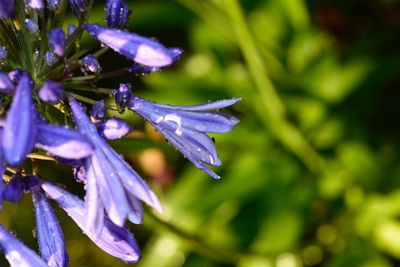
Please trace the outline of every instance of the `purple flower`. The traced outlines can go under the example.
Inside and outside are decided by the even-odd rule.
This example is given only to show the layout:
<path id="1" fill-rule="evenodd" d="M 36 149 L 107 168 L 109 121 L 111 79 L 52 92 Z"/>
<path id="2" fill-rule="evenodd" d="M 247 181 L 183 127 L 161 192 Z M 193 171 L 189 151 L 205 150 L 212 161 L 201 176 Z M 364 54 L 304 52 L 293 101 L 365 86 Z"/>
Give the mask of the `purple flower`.
<path id="1" fill-rule="evenodd" d="M 0 208 L 2 208 L 2 204 L 4 197 L 4 193 L 5 189 L 3 183 L 3 179 L 1 178 L 0 181 Z M 3 163 L 3 157 L 1 149 L 0 150 L 0 178 L 1 176 L 2 178 L 5 172 L 5 167 Z M 2 135 L 2 129 L 0 129 L 0 139 Z"/>
<path id="2" fill-rule="evenodd" d="M 5 227 L 0 224 L 0 250 L 4 253 L 6 258 L 10 264 L 11 267 L 22 267 L 20 266 L 29 267 L 48 267 L 48 265 L 42 260 L 40 256 L 33 251 L 27 247 L 9 232 Z"/>
<path id="3" fill-rule="evenodd" d="M 94 233 L 86 228 L 86 220 L 85 205 L 82 200 L 59 187 L 56 186 L 48 182 L 44 182 L 41 186 L 46 193 L 48 197 L 56 201 L 59 206 L 67 212 L 67 213 L 92 241 L 103 250 L 108 253 L 127 262 L 136 262 L 140 257 L 140 252 L 133 236 L 127 228 L 118 226 L 113 223 L 105 216 L 103 220 L 98 222 L 100 225 L 101 231 L 98 233 Z"/>
<path id="4" fill-rule="evenodd" d="M 48 103 L 54 104 L 62 100 L 64 95 L 64 89 L 62 84 L 51 80 L 47 80 L 39 91 L 38 95 L 41 100 Z"/>
<path id="5" fill-rule="evenodd" d="M 91 155 L 93 151 L 93 147 L 89 140 L 78 132 L 74 130 L 54 125 L 44 124 L 37 125 L 36 147 L 43 149 L 56 156 L 61 157 L 65 159 L 81 159 Z"/>
<path id="6" fill-rule="evenodd" d="M 240 100 L 237 98 L 225 100 L 194 106 L 175 106 L 155 104 L 135 96 L 131 99 L 130 109 L 141 116 L 148 121 L 170 141 L 182 154 L 199 168 L 211 176 L 216 179 L 221 178 L 208 168 L 205 164 L 219 166 L 221 162 L 217 155 L 216 149 L 214 143 L 207 133 L 223 133 L 231 130 L 234 125 L 238 123 L 238 119 L 228 114 L 217 112 L 204 112 L 213 109 L 220 109 L 232 105 Z"/>
<path id="7" fill-rule="evenodd" d="M 123 120 L 119 118 L 112 118 L 101 122 L 96 125 L 98 131 L 101 136 L 109 140 L 113 140 L 121 138 L 127 134 L 131 131 L 132 131 L 132 127 L 127 123 Z"/>
<path id="8" fill-rule="evenodd" d="M 49 37 L 48 35 L 49 41 L 49 46 L 55 54 L 61 57 L 64 55 L 65 48 L 66 44 L 66 39 L 64 31 L 60 28 L 56 28 L 58 29 L 52 29 L 49 33 Z"/>
<path id="9" fill-rule="evenodd" d="M 49 202 L 40 186 L 32 187 L 32 195 L 35 213 L 37 238 L 38 237 L 40 251 L 42 256 L 47 262 L 50 267 L 64 267 L 68 265 L 68 256 L 67 256 L 64 238 L 61 228 L 52 208 Z"/>
<path id="10" fill-rule="evenodd" d="M 101 67 L 97 59 L 94 55 L 90 54 L 88 55 L 86 55 L 82 60 L 82 64 L 85 68 L 87 70 L 96 73 L 96 72 L 100 72 L 102 68 Z"/>
<path id="11" fill-rule="evenodd" d="M 111 28 L 103 27 L 97 24 L 84 24 L 85 28 L 89 33 L 91 35 L 118 53 L 136 62 L 147 66 L 162 67 L 169 65 L 173 62 L 172 58 L 167 49 L 159 43 L 148 38 L 132 33 Z"/>
<path id="12" fill-rule="evenodd" d="M 47 0 L 47 8 L 51 10 L 56 10 L 60 7 L 61 1 L 62 0 Z"/>
<path id="13" fill-rule="evenodd" d="M 106 114 L 107 107 L 104 100 L 103 99 L 99 101 L 94 105 L 92 106 L 91 115 L 91 117 L 95 120 L 100 120 L 104 118 Z"/>
<path id="14" fill-rule="evenodd" d="M 20 166 L 31 151 L 33 147 L 36 133 L 36 124 L 35 126 L 36 111 L 33 104 L 32 94 L 33 90 L 33 82 L 27 74 L 23 74 L 16 89 L 12 104 L 7 114 L 4 124 L 4 128 L 2 138 L 2 148 L 6 162 L 11 166 L 15 167 Z"/>
<path id="15" fill-rule="evenodd" d="M 0 71 L 0 92 L 2 93 L 9 94 L 13 94 L 14 92 L 14 85 L 8 75 L 9 74 Z"/>
<path id="16" fill-rule="evenodd" d="M 41 13 L 43 11 L 44 5 L 43 0 L 28 0 L 28 4 L 31 9 L 36 12 Z"/>
<path id="17" fill-rule="evenodd" d="M 123 112 L 124 110 L 128 105 L 132 97 L 132 88 L 130 84 L 124 83 L 122 85 L 121 83 L 118 89 L 113 91 L 114 93 L 115 102 L 117 106 L 119 112 Z"/>
<path id="18" fill-rule="evenodd" d="M 0 19 L 4 19 L 13 18 L 15 15 L 15 0 L 0 0 Z"/>
<path id="19" fill-rule="evenodd" d="M 74 15 L 77 17 L 79 17 L 86 14 L 88 10 L 91 0 L 69 0 L 69 3 Z"/>
<path id="20" fill-rule="evenodd" d="M 149 73 L 161 71 L 164 68 L 160 67 L 154 67 L 146 66 L 139 64 L 135 63 L 135 64 L 128 68 L 128 71 L 132 73 L 149 74 Z M 168 48 L 169 53 L 171 56 L 174 62 L 180 59 L 181 56 L 183 52 L 183 50 L 179 48 Z"/>
<path id="21" fill-rule="evenodd" d="M 58 58 L 57 57 L 53 52 L 49 51 L 47 51 L 44 57 L 45 59 L 45 61 L 48 66 L 52 66 L 53 65 L 57 62 Z"/>
<path id="22" fill-rule="evenodd" d="M 7 53 L 8 55 L 6 48 L 4 46 L 0 46 L 0 60 L 3 60 L 7 58 Z M 0 4 L 1 2 L 1 0 L 0 0 Z"/>
<path id="23" fill-rule="evenodd" d="M 38 23 L 37 20 L 33 19 L 25 19 L 25 23 L 27 28 L 29 32 L 34 33 L 38 33 L 39 31 Z"/>
<path id="24" fill-rule="evenodd" d="M 19 174 L 12 176 L 10 181 L 5 185 L 2 191 L 2 194 L 3 200 L 16 203 L 17 202 L 22 198 L 24 191 L 24 189 L 21 177 Z"/>
<path id="25" fill-rule="evenodd" d="M 8 74 L 8 76 L 13 83 L 14 85 L 18 85 L 19 82 L 24 73 L 24 71 L 20 69 L 15 69 L 11 71 Z"/>
<path id="26" fill-rule="evenodd" d="M 71 24 L 69 24 L 67 29 L 67 33 L 68 37 L 72 35 L 76 30 L 77 28 L 75 25 Z"/>
<path id="27" fill-rule="evenodd" d="M 118 28 L 125 28 L 130 12 L 127 1 L 121 0 L 107 0 L 106 3 L 106 20 L 107 24 L 109 27 Z"/>
<path id="28" fill-rule="evenodd" d="M 85 168 L 87 171 L 87 194 L 86 201 L 89 213 L 93 212 L 94 216 L 88 216 L 88 220 L 98 217 L 95 212 L 99 210 L 104 206 L 111 220 L 118 225 L 122 226 L 125 220 L 133 210 L 130 201 L 129 194 L 130 194 L 159 210 L 161 210 L 160 204 L 157 198 L 147 185 L 138 175 L 105 141 L 97 132 L 96 127 L 92 124 L 80 105 L 74 99 L 70 99 L 71 108 L 76 125 L 77 124 L 79 131 L 91 141 L 95 148 L 94 152 L 91 157 L 87 159 Z"/>

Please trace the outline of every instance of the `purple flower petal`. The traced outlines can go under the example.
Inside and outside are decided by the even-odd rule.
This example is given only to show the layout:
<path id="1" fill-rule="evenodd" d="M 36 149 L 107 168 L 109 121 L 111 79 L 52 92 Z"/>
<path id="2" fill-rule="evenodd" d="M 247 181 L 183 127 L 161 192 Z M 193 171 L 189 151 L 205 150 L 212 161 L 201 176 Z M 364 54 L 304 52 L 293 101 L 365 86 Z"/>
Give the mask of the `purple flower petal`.
<path id="1" fill-rule="evenodd" d="M 15 69 L 11 71 L 8 74 L 8 76 L 13 83 L 14 85 L 18 85 L 19 82 L 24 73 L 24 71 L 20 69 Z"/>
<path id="2" fill-rule="evenodd" d="M 90 231 L 88 231 L 85 225 L 86 220 L 85 215 L 84 203 L 82 200 L 66 191 L 48 182 L 44 182 L 42 185 L 43 190 L 46 192 L 47 196 L 57 202 L 59 206 L 67 212 L 67 213 L 95 244 L 109 254 L 128 262 L 136 262 L 140 257 L 140 253 L 138 247 L 134 238 L 127 228 L 118 226 L 113 223 L 106 217 L 104 217 L 103 228 L 99 236 L 96 235 Z"/>
<path id="3" fill-rule="evenodd" d="M 4 187 L 2 192 L 2 196 L 3 200 L 16 203 L 17 202 L 22 198 L 24 191 L 22 180 L 20 175 L 13 175 L 11 179 Z"/>
<path id="4" fill-rule="evenodd" d="M 216 108 L 221 108 L 236 103 L 239 99 L 224 100 L 195 106 L 174 106 L 155 104 L 135 96 L 133 96 L 130 109 L 138 114 L 148 121 L 158 130 L 188 159 L 199 168 L 211 176 L 216 179 L 221 178 L 208 168 L 205 164 L 216 166 L 220 165 L 221 161 L 218 157 L 214 142 L 208 137 L 207 133 L 223 133 L 231 130 L 238 120 L 231 115 L 219 112 L 202 112 L 204 111 Z"/>
<path id="5" fill-rule="evenodd" d="M 170 105 L 156 104 L 159 108 L 160 107 L 171 109 L 175 109 L 189 111 L 205 111 L 210 110 L 221 109 L 232 105 L 236 103 L 242 99 L 240 98 L 231 98 L 233 99 L 228 99 L 211 102 L 198 105 L 190 106 L 174 106 Z"/>
<path id="6" fill-rule="evenodd" d="M 128 217 L 129 221 L 135 224 L 141 224 L 143 221 L 143 208 L 141 203 L 136 197 L 129 193 L 127 193 L 127 196 L 129 200 L 130 208 L 131 211 L 129 212 Z"/>
<path id="7" fill-rule="evenodd" d="M 63 267 L 68 265 L 68 257 L 66 252 L 66 248 L 63 234 L 61 228 L 52 208 L 45 195 L 43 191 L 40 187 L 34 187 L 32 190 L 32 194 L 35 212 L 36 226 L 37 237 L 38 237 L 40 251 L 42 256 L 47 262 L 50 267 Z"/>
<path id="8" fill-rule="evenodd" d="M 127 1 L 123 0 L 107 0 L 106 3 L 106 20 L 107 24 L 109 27 L 118 28 L 125 28 L 130 12 Z"/>
<path id="9" fill-rule="evenodd" d="M 48 265 L 42 260 L 40 256 L 35 253 L 34 251 L 27 247 L 9 232 L 5 227 L 0 224 L 0 250 L 4 253 L 6 258 L 10 264 L 11 267 L 48 267 Z"/>
<path id="10" fill-rule="evenodd" d="M 84 158 L 92 154 L 93 150 L 93 146 L 87 138 L 82 135 L 78 132 L 74 130 L 54 125 L 44 124 L 39 124 L 37 127 L 37 131 L 36 142 L 35 146 L 45 150 L 56 156 L 58 156 L 67 159 L 79 159 Z"/>
<path id="11" fill-rule="evenodd" d="M 69 24 L 67 30 L 67 34 L 69 38 L 76 30 L 77 28 L 75 25 L 71 24 Z"/>
<path id="12" fill-rule="evenodd" d="M 51 10 L 56 10 L 60 7 L 61 3 L 61 0 L 47 0 L 47 8 Z"/>
<path id="13" fill-rule="evenodd" d="M 13 18 L 15 15 L 15 0 L 0 0 L 0 19 L 4 19 Z"/>
<path id="14" fill-rule="evenodd" d="M 38 21 L 34 19 L 25 19 L 25 23 L 26 27 L 27 28 L 29 32 L 34 33 L 38 33 L 39 31 Z"/>
<path id="15" fill-rule="evenodd" d="M 123 112 L 130 102 L 132 97 L 132 89 L 131 85 L 126 83 L 121 83 L 118 89 L 119 90 L 113 90 L 114 94 L 115 102 L 119 111 L 122 112 Z"/>
<path id="16" fill-rule="evenodd" d="M 99 236 L 101 232 L 103 227 L 104 215 L 104 205 L 101 198 L 97 184 L 97 180 L 95 170 L 91 164 L 86 173 L 85 180 L 86 183 L 85 186 L 86 193 L 85 198 L 85 212 L 86 220 L 85 225 L 86 229 L 92 233 L 96 236 Z M 86 169 L 83 166 L 82 169 Z"/>
<path id="17" fill-rule="evenodd" d="M 87 12 L 91 1 L 89 0 L 69 0 L 69 3 L 74 15 L 77 17 L 84 16 Z"/>
<path id="18" fill-rule="evenodd" d="M 58 58 L 57 57 L 53 52 L 49 51 L 47 51 L 44 57 L 45 59 L 45 61 L 48 66 L 52 66 L 53 65 L 57 62 Z"/>
<path id="19" fill-rule="evenodd" d="M 173 60 L 167 49 L 159 43 L 148 38 L 132 33 L 115 29 L 100 26 L 96 24 L 85 24 L 85 28 L 89 33 L 91 35 L 118 53 L 136 62 L 147 66 L 160 67 L 166 66 L 171 64 Z"/>
<path id="20" fill-rule="evenodd" d="M 38 13 L 41 13 L 43 11 L 44 5 L 43 0 L 29 0 L 27 1 L 30 8 L 34 11 Z"/>
<path id="21" fill-rule="evenodd" d="M 132 127 L 127 123 L 123 120 L 118 118 L 112 118 L 101 122 L 96 125 L 99 133 L 100 133 L 100 135 L 107 139 L 112 140 L 118 139 L 121 138 L 127 134 L 131 131 L 132 131 Z"/>
<path id="22" fill-rule="evenodd" d="M 147 185 L 131 167 L 124 161 L 122 157 L 115 152 L 99 135 L 95 126 L 90 121 L 80 104 L 71 98 L 70 100 L 70 104 L 74 119 L 78 127 L 79 131 L 89 139 L 95 147 L 96 154 L 102 152 L 108 162 L 114 171 L 112 174 L 116 175 L 124 186 L 124 188 L 138 198 L 160 211 L 162 210 L 160 203 L 155 194 L 151 191 Z M 105 173 L 105 175 L 111 176 L 111 172 L 109 173 Z"/>
<path id="23" fill-rule="evenodd" d="M 95 120 L 100 120 L 104 118 L 106 114 L 107 108 L 107 107 L 104 100 L 103 99 L 99 101 L 94 105 L 92 106 L 91 115 L 91 117 Z"/>
<path id="24" fill-rule="evenodd" d="M 26 157 L 31 151 L 33 147 L 36 133 L 36 127 L 35 123 L 36 111 L 34 108 L 32 97 L 33 83 L 27 74 L 23 74 L 18 84 L 14 98 L 5 120 L 2 138 L 2 146 L 6 162 L 11 166 L 16 167 L 22 164 Z"/>
<path id="25" fill-rule="evenodd" d="M 51 80 L 47 80 L 39 91 L 38 95 L 41 100 L 48 103 L 55 104 L 63 99 L 64 93 L 64 89 L 62 84 Z"/>
<path id="26" fill-rule="evenodd" d="M 14 85 L 9 77 L 7 73 L 1 72 L 0 73 L 0 93 L 11 94 L 15 93 L 14 92 Z"/>
<path id="27" fill-rule="evenodd" d="M 124 188 L 120 181 L 116 171 L 110 164 L 107 160 L 104 154 L 100 151 L 95 151 L 95 152 L 89 160 L 88 158 L 88 175 L 94 175 L 97 182 L 98 189 L 105 208 L 111 220 L 116 224 L 120 226 L 123 226 L 129 212 L 129 207 L 125 193 Z M 88 181 L 90 179 L 88 176 Z"/>
<path id="28" fill-rule="evenodd" d="M 66 43 L 66 39 L 64 31 L 60 28 L 56 28 L 58 29 L 54 29 L 50 30 L 48 38 L 49 44 L 49 46 L 54 53 L 60 57 L 62 57 L 64 54 Z"/>
<path id="29" fill-rule="evenodd" d="M 82 64 L 88 72 L 89 71 L 95 73 L 100 72 L 102 68 L 101 67 L 97 59 L 94 55 L 90 54 L 88 55 L 86 55 L 82 60 Z"/>

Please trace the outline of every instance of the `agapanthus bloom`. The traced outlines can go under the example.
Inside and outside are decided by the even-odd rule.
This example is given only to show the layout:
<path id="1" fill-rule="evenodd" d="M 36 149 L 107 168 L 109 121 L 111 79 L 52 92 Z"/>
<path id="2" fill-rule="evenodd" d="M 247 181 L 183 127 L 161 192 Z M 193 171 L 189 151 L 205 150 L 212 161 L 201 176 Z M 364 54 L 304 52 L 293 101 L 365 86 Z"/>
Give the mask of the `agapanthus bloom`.
<path id="1" fill-rule="evenodd" d="M 106 0 L 106 26 L 87 22 L 94 0 L 19 0 L 0 0 L 0 104 L 0 176 L 0 208 L 3 201 L 18 203 L 24 194 L 32 194 L 40 256 L 23 244 L 0 224 L 0 250 L 12 266 L 38 267 L 42 266 L 61 267 L 68 265 L 68 249 L 59 223 L 50 202 L 55 201 L 95 244 L 109 254 L 127 262 L 136 262 L 140 257 L 140 251 L 132 233 L 125 226 L 128 221 L 139 225 L 143 220 L 143 202 L 162 213 L 162 206 L 155 193 L 142 177 L 109 145 L 107 140 L 121 139 L 135 128 L 121 117 L 109 117 L 108 109 L 122 113 L 129 109 L 149 122 L 174 146 L 189 160 L 212 177 L 219 178 L 207 165 L 218 166 L 221 162 L 217 154 L 215 145 L 208 133 L 223 133 L 231 130 L 238 120 L 234 117 L 219 110 L 238 102 L 238 98 L 223 100 L 195 106 L 173 106 L 157 104 L 140 98 L 128 83 L 116 83 L 111 89 L 97 86 L 102 79 L 130 73 L 149 73 L 163 70 L 181 57 L 183 51 L 179 47 L 168 48 L 153 39 L 129 32 L 126 27 L 130 11 L 127 0 Z M 75 178 L 85 190 L 84 200 L 47 181 L 41 177 L 38 160 L 51 160 L 71 168 Z M 99 62 L 106 49 L 131 61 L 125 68 L 105 72 Z M 81 49 L 81 38 L 85 30 L 98 45 L 91 49 Z M 62 19 L 71 10 L 77 21 L 67 27 Z"/>

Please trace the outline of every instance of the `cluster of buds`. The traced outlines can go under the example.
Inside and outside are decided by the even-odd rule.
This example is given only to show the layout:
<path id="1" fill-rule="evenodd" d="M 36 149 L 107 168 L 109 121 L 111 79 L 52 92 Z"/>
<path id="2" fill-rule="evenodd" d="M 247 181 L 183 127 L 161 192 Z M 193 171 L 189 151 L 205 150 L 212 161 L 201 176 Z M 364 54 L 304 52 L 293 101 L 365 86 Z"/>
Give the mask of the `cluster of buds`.
<path id="1" fill-rule="evenodd" d="M 106 26 L 86 23 L 93 1 L 87 0 L 0 0 L 0 176 L 0 201 L 18 202 L 24 194 L 32 194 L 40 255 L 27 247 L 9 232 L 4 226 L 0 225 L 0 249 L 5 255 L 11 266 L 68 266 L 68 259 L 64 236 L 49 201 L 55 201 L 96 245 L 111 255 L 127 262 L 136 262 L 140 257 L 140 252 L 133 235 L 125 225 L 127 220 L 135 224 L 141 223 L 143 218 L 142 202 L 161 212 L 163 208 L 157 197 L 146 183 L 118 153 L 111 148 L 107 141 L 122 138 L 134 128 L 121 118 L 107 118 L 107 109 L 114 109 L 122 113 L 128 110 L 149 122 L 178 150 L 196 166 L 214 178 L 220 178 L 207 165 L 219 166 L 221 162 L 209 133 L 223 133 L 231 130 L 238 120 L 229 114 L 216 111 L 238 102 L 238 98 L 217 101 L 194 106 L 175 106 L 158 104 L 145 100 L 134 94 L 130 84 L 120 84 L 116 89 L 96 87 L 99 80 L 127 73 L 151 73 L 165 68 L 181 57 L 182 50 L 178 48 L 168 48 L 153 39 L 129 32 L 125 29 L 130 12 L 127 0 L 106 0 Z M 50 158 L 73 169 L 76 180 L 84 184 L 85 196 L 83 200 L 64 189 L 47 181 L 38 173 L 37 160 Z M 97 59 L 110 49 L 132 61 L 132 65 L 105 73 Z M 82 34 L 86 31 L 99 43 L 94 49 L 81 49 L 79 44 Z M 77 19 L 77 25 L 63 25 L 63 17 L 69 9 Z M 107 105 L 103 99 L 99 101 L 90 98 L 91 93 L 98 95 L 104 93 L 105 99 L 113 95 L 115 105 Z"/>

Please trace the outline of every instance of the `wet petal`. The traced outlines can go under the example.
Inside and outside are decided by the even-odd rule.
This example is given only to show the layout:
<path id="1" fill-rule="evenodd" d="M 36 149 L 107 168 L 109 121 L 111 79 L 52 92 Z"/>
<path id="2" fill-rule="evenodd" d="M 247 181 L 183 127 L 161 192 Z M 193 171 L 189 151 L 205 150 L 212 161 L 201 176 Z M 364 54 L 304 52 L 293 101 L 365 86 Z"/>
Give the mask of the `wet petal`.
<path id="1" fill-rule="evenodd" d="M 34 204 L 36 225 L 37 239 L 38 237 L 40 251 L 42 256 L 47 262 L 50 267 L 63 267 L 68 265 L 68 257 L 66 252 L 66 248 L 63 234 L 61 228 L 53 210 L 45 195 L 43 191 L 40 187 L 35 187 L 32 191 L 33 202 Z"/>
<path id="2" fill-rule="evenodd" d="M 104 100 L 103 99 L 99 101 L 94 105 L 92 106 L 91 115 L 91 117 L 95 120 L 100 120 L 104 118 L 106 114 L 107 108 L 107 107 Z"/>
<path id="3" fill-rule="evenodd" d="M 130 84 L 124 83 L 122 83 L 117 90 L 114 90 L 114 94 L 115 102 L 120 112 L 124 111 L 124 109 L 128 106 L 131 101 L 132 95 L 132 91 L 131 93 L 132 88 Z"/>
<path id="4" fill-rule="evenodd" d="M 186 106 L 174 106 L 170 105 L 154 104 L 160 107 L 162 107 L 170 109 L 176 109 L 188 111 L 205 111 L 210 110 L 221 109 L 232 105 L 236 103 L 242 99 L 240 98 L 234 98 L 230 99 L 227 99 L 211 102 L 198 105 Z"/>
<path id="5" fill-rule="evenodd" d="M 70 104 L 74 119 L 78 127 L 80 132 L 88 138 L 94 144 L 95 148 L 102 152 L 106 156 L 107 160 L 112 167 L 116 171 L 114 172 L 118 177 L 126 190 L 133 194 L 138 198 L 160 211 L 162 210 L 159 200 L 137 173 L 132 169 L 130 165 L 125 162 L 122 157 L 113 150 L 97 132 L 96 127 L 92 124 L 87 116 L 84 112 L 82 107 L 76 100 L 71 98 L 70 100 Z"/>
<path id="6" fill-rule="evenodd" d="M 76 223 L 88 236 L 94 243 L 106 252 L 127 262 L 136 262 L 140 257 L 140 252 L 133 236 L 127 228 L 118 226 L 111 222 L 108 218 L 104 217 L 103 229 L 98 237 L 86 229 L 85 225 L 86 217 L 85 219 L 84 203 L 82 200 L 59 187 L 56 186 L 48 182 L 44 182 L 42 187 L 48 196 L 50 198 L 57 202 L 60 207 L 65 210 L 68 214 Z"/>
<path id="7" fill-rule="evenodd" d="M 105 155 L 100 151 L 95 151 L 95 152 L 89 160 L 88 158 L 88 169 L 92 168 L 96 180 L 100 195 L 103 201 L 104 205 L 111 220 L 116 224 L 120 226 L 123 226 L 129 212 L 129 206 L 126 197 L 124 189 L 120 181 L 116 171 L 110 164 L 107 160 Z"/>
<path id="8" fill-rule="evenodd" d="M 27 247 L 9 232 L 5 227 L 0 224 L 0 248 L 2 252 L 5 256 L 9 263 L 11 267 L 22 267 L 20 266 L 29 267 L 48 267 L 48 265 L 42 260 L 40 256 L 35 253 L 34 251 Z"/>
<path id="9" fill-rule="evenodd" d="M 120 28 L 125 28 L 128 18 L 128 17 L 131 12 L 128 6 L 128 5 L 127 1 L 123 0 L 107 0 L 106 3 L 106 20 L 107 24 L 109 27 Z"/>
<path id="10" fill-rule="evenodd" d="M 2 146 L 5 159 L 10 166 L 16 167 L 21 165 L 27 156 L 32 150 L 34 143 L 36 132 L 35 118 L 36 112 L 33 105 L 32 93 L 33 87 L 32 81 L 27 74 L 23 74 L 18 84 L 14 98 L 5 120 L 2 141 Z"/>
<path id="11" fill-rule="evenodd" d="M 86 183 L 85 188 L 86 192 L 85 197 L 85 204 L 86 220 L 85 225 L 86 229 L 98 237 L 102 230 L 103 226 L 102 222 L 104 221 L 104 206 L 98 189 L 96 175 L 94 168 L 91 164 L 86 173 L 85 179 Z"/>
<path id="12" fill-rule="evenodd" d="M 16 175 L 12 176 L 10 181 L 4 186 L 2 194 L 3 200 L 16 203 L 17 202 L 22 198 L 24 191 L 22 180 L 20 175 Z"/>
<path id="13" fill-rule="evenodd" d="M 98 130 L 99 134 L 105 138 L 111 140 L 113 140 L 121 138 L 127 134 L 132 130 L 132 127 L 127 123 L 123 120 L 118 118 L 112 118 L 101 122 L 96 125 Z"/>
<path id="14" fill-rule="evenodd" d="M 88 156 L 92 154 L 93 150 L 93 146 L 87 138 L 78 132 L 74 130 L 54 125 L 44 124 L 39 124 L 37 129 L 36 146 L 37 147 L 45 150 L 56 156 L 58 156 L 67 159 L 80 159 Z"/>
<path id="15" fill-rule="evenodd" d="M 88 0 L 69 0 L 69 4 L 72 10 L 74 15 L 78 17 L 85 15 L 86 15 L 87 12 L 89 7 L 90 1 Z"/>
<path id="16" fill-rule="evenodd" d="M 88 72 L 89 71 L 95 73 L 100 72 L 102 69 L 97 59 L 94 55 L 90 54 L 88 55 L 86 55 L 82 60 L 82 64 Z"/>
<path id="17" fill-rule="evenodd" d="M 173 60 L 167 49 L 159 43 L 148 38 L 132 33 L 111 28 L 103 27 L 97 24 L 85 24 L 85 28 L 89 33 L 91 35 L 118 53 L 136 62 L 147 66 L 160 67 L 166 66 L 171 64 Z"/>
<path id="18" fill-rule="evenodd" d="M 231 104 L 236 103 L 239 99 L 224 100 L 195 106 L 174 106 L 155 104 L 135 96 L 133 96 L 130 106 L 130 109 L 138 114 L 148 121 L 160 132 L 188 159 L 199 168 L 211 176 L 216 179 L 221 178 L 208 168 L 205 164 L 217 166 L 221 164 L 214 143 L 207 133 L 223 133 L 231 130 L 238 121 L 236 118 L 228 114 L 219 112 L 204 112 L 214 108 L 221 108 Z"/>
<path id="19" fill-rule="evenodd" d="M 127 196 L 129 200 L 130 208 L 131 211 L 129 212 L 128 217 L 129 221 L 135 224 L 141 224 L 143 221 L 143 208 L 141 202 L 133 195 L 129 193 L 127 193 Z"/>

